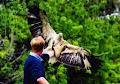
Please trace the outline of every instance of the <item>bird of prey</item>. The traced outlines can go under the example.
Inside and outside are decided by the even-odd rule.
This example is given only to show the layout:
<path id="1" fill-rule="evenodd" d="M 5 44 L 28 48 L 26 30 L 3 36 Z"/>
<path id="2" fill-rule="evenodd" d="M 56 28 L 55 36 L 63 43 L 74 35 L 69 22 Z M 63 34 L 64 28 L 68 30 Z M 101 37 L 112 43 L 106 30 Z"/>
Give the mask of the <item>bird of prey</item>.
<path id="1" fill-rule="evenodd" d="M 40 36 L 42 36 L 44 39 L 46 43 L 47 47 L 47 49 L 52 49 L 56 52 L 55 53 L 54 57 L 50 58 L 49 62 L 52 63 L 59 62 L 72 67 L 81 67 L 79 68 L 87 70 L 96 69 L 100 64 L 100 60 L 95 58 L 95 56 L 94 56 L 89 52 L 83 48 L 81 47 L 75 46 L 69 43 L 65 40 L 64 39 L 62 33 L 58 33 L 58 34 L 54 31 L 52 27 L 51 27 L 46 14 L 45 12 L 39 9 L 39 7 L 35 6 L 31 6 L 30 8 L 29 6 L 28 23 L 30 26 L 30 30 L 33 37 Z"/>

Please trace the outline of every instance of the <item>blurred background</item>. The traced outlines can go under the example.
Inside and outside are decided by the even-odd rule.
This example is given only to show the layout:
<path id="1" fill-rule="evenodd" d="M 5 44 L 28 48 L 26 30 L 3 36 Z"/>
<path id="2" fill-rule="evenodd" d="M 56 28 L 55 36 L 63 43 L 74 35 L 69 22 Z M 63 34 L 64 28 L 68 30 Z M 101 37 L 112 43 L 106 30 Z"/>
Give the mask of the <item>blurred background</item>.
<path id="1" fill-rule="evenodd" d="M 78 70 L 77 68 L 67 67 L 64 65 L 60 65 L 54 64 L 56 65 L 47 64 L 46 62 L 46 77 L 50 84 L 116 84 L 120 83 L 120 20 L 119 11 L 116 11 L 116 4 L 111 0 L 0 0 L 0 63 L 0 84 L 23 84 L 23 66 L 26 59 L 31 49 L 29 43 L 32 37 L 32 36 L 29 30 L 29 26 L 27 22 L 28 6 L 37 3 L 38 6 L 39 4 L 39 8 L 45 11 L 49 19 L 50 24 L 57 33 L 62 32 L 63 34 L 64 39 L 71 43 L 72 44 L 82 47 L 91 51 L 91 53 L 95 55 L 95 56 L 99 56 L 103 61 L 102 66 L 97 72 L 91 74 Z M 110 14 L 117 12 L 118 16 L 109 16 Z M 106 18 L 107 15 L 109 18 Z M 118 0 L 113 0 L 116 1 Z"/>

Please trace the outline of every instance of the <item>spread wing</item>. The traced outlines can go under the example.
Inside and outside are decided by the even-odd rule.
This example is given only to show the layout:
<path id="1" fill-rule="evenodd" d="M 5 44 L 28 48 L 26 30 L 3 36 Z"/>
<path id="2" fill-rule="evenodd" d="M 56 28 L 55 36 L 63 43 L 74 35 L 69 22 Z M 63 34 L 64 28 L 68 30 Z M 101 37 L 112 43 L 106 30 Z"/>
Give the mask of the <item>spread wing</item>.
<path id="1" fill-rule="evenodd" d="M 49 48 L 53 48 L 55 51 L 55 56 L 50 60 L 55 62 L 57 61 L 61 63 L 63 63 L 69 66 L 75 67 L 78 66 L 83 69 L 89 69 L 93 68 L 94 69 L 98 68 L 100 64 L 100 60 L 95 58 L 96 57 L 91 54 L 91 53 L 84 49 L 80 47 L 72 45 L 65 40 L 63 38 L 61 33 L 57 34 L 50 25 L 48 21 L 48 19 L 45 13 L 42 11 L 36 6 L 32 6 L 29 8 L 29 12 L 30 14 L 28 16 L 28 23 L 30 26 L 30 30 L 33 36 L 33 37 L 41 35 L 45 40 L 47 44 L 47 45 Z M 32 11 L 35 10 L 37 11 Z"/>

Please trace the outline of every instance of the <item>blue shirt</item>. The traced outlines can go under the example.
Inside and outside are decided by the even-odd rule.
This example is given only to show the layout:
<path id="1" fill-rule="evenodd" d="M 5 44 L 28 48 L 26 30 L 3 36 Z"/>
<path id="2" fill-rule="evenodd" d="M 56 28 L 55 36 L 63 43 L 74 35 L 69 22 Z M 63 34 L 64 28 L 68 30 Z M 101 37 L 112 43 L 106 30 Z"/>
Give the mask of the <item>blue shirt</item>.
<path id="1" fill-rule="evenodd" d="M 24 84 L 37 84 L 37 79 L 41 77 L 45 77 L 45 73 L 44 62 L 49 59 L 49 55 L 47 54 L 42 54 L 41 56 L 37 56 L 37 55 L 33 53 L 31 54 L 30 54 L 25 62 L 24 67 Z"/>

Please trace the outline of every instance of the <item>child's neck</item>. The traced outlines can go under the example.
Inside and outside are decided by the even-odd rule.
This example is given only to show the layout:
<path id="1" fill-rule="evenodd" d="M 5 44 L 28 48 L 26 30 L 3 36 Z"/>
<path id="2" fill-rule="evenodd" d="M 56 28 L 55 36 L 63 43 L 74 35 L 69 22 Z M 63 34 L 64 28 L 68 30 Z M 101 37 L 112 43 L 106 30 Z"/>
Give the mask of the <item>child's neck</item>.
<path id="1" fill-rule="evenodd" d="M 41 55 L 43 51 L 40 51 L 38 52 L 35 53 L 40 56 Z"/>

